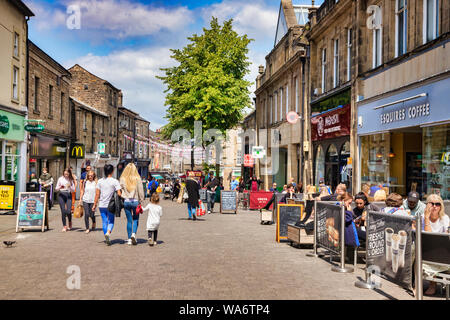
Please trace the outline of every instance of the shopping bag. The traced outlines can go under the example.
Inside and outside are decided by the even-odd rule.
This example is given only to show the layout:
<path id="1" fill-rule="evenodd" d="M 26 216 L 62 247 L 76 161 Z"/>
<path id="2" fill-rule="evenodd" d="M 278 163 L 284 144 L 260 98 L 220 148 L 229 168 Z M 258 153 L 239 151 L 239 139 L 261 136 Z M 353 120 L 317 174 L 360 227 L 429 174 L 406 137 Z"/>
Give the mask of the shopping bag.
<path id="1" fill-rule="evenodd" d="M 162 191 L 161 187 L 159 185 L 158 188 L 156 190 L 157 193 L 161 193 Z"/>
<path id="2" fill-rule="evenodd" d="M 79 202 L 77 206 L 75 207 L 73 215 L 74 218 L 82 218 L 84 213 L 84 211 L 83 207 L 80 202 Z"/>
<path id="3" fill-rule="evenodd" d="M 197 216 L 201 216 L 205 215 L 206 211 L 205 207 L 202 201 L 200 199 L 199 201 L 199 207 L 197 209 Z"/>

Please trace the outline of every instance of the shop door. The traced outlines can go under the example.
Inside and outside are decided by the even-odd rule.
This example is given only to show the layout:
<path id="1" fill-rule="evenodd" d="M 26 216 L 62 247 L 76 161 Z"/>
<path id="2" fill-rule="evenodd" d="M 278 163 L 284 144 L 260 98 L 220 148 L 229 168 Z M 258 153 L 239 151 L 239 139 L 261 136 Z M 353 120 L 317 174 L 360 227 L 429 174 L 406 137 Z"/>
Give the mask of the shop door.
<path id="1" fill-rule="evenodd" d="M 340 177 L 339 164 L 339 158 L 336 146 L 333 143 L 328 149 L 325 159 L 325 184 L 331 187 L 332 190 L 334 191 L 339 182 Z"/>

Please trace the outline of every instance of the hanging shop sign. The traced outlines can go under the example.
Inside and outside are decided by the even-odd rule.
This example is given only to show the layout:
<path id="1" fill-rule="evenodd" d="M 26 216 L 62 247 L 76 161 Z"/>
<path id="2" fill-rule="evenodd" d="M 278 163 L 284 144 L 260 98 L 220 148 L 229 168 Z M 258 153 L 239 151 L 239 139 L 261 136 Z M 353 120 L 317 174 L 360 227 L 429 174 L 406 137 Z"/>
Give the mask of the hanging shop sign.
<path id="1" fill-rule="evenodd" d="M 255 160 L 256 159 L 264 158 L 265 154 L 265 150 L 263 146 L 253 146 L 252 149 L 252 156 Z"/>
<path id="2" fill-rule="evenodd" d="M 62 158 L 66 156 L 66 145 L 51 137 L 38 135 L 36 136 L 31 136 L 30 157 L 35 158 L 44 158 L 42 157 L 51 158 Z"/>
<path id="3" fill-rule="evenodd" d="M 251 154 L 245 154 L 244 157 L 244 167 L 253 167 L 254 165 L 254 160 Z"/>
<path id="4" fill-rule="evenodd" d="M 350 104 L 346 105 L 318 115 L 311 118 L 311 135 L 312 141 L 317 141 L 327 139 L 335 138 L 348 135 L 350 134 L 350 127 L 351 113 Z"/>
<path id="5" fill-rule="evenodd" d="M 97 146 L 97 150 L 98 154 L 105 154 L 106 148 L 106 144 L 104 143 L 98 143 Z"/>
<path id="6" fill-rule="evenodd" d="M 29 132 L 37 133 L 41 132 L 46 128 L 43 125 L 39 124 L 28 124 L 24 126 L 24 129 Z"/>

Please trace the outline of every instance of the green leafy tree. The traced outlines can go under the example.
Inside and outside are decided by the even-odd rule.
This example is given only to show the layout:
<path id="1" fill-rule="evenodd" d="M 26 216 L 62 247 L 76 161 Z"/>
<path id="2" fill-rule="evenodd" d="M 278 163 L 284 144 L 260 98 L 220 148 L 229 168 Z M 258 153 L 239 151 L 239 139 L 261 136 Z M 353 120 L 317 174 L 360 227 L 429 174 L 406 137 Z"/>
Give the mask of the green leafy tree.
<path id="1" fill-rule="evenodd" d="M 210 129 L 218 129 L 224 136 L 227 129 L 235 127 L 244 117 L 244 108 L 251 106 L 249 87 L 251 83 L 243 78 L 249 73 L 248 46 L 251 41 L 246 35 L 240 36 L 232 28 L 232 19 L 224 22 L 222 27 L 214 16 L 210 23 L 210 29 L 203 28 L 203 34 L 188 37 L 189 43 L 182 49 L 171 49 L 172 54 L 171 58 L 178 62 L 177 66 L 161 69 L 166 75 L 157 77 L 167 86 L 165 104 L 168 108 L 165 118 L 168 119 L 168 124 L 162 128 L 162 134 L 169 139 L 176 129 L 185 129 L 194 135 L 194 121 L 201 121 L 203 133 Z M 218 176 L 220 167 L 218 163 L 215 170 Z M 202 143 L 203 149 L 206 144 Z"/>
<path id="2" fill-rule="evenodd" d="M 232 29 L 232 20 L 225 21 L 222 27 L 214 16 L 210 24 L 210 29 L 203 28 L 203 34 L 188 37 L 190 43 L 182 49 L 171 49 L 172 54 L 171 58 L 177 60 L 178 66 L 160 69 L 165 72 L 165 76 L 157 76 L 167 85 L 165 105 L 169 107 L 165 117 L 169 123 L 163 128 L 162 132 L 165 137 L 170 138 L 173 131 L 179 129 L 187 129 L 192 135 L 194 130 L 194 121 L 202 121 L 203 132 L 209 129 L 218 129 L 224 134 L 226 130 L 235 127 L 243 118 L 243 110 L 251 105 L 249 86 L 252 84 L 243 78 L 249 73 L 248 46 L 251 40 L 246 35 L 240 36 Z"/>

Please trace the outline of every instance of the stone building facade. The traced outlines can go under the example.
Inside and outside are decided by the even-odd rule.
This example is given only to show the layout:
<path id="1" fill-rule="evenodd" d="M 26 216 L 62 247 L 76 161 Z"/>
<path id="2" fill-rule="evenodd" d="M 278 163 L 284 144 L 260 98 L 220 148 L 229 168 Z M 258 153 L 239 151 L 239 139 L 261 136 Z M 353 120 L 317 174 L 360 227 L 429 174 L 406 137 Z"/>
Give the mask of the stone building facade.
<path id="1" fill-rule="evenodd" d="M 254 145 L 265 146 L 267 158 L 255 161 L 255 173 L 264 183 L 264 189 L 268 189 L 272 182 L 277 182 L 278 186 L 283 186 L 293 178 L 295 182 L 308 181 L 308 169 L 304 170 L 300 168 L 308 168 L 308 146 L 303 143 L 308 140 L 308 127 L 303 120 L 308 113 L 307 67 L 307 41 L 304 35 L 307 23 L 310 6 L 293 5 L 291 0 L 281 0 L 274 49 L 266 56 L 266 66 L 260 66 L 260 74 L 256 80 L 257 87 L 255 92 L 256 98 L 256 126 L 257 138 Z M 287 116 L 290 111 L 292 116 L 301 118 L 296 121 L 288 122 Z"/>
<path id="2" fill-rule="evenodd" d="M 138 115 L 136 118 L 136 139 L 137 141 L 136 150 L 137 166 L 141 176 L 146 177 L 148 176 L 150 162 L 149 151 L 150 147 L 149 142 L 150 142 L 149 138 L 150 130 L 150 122 Z"/>
<path id="3" fill-rule="evenodd" d="M 40 133 L 30 132 L 29 137 L 30 142 L 29 161 L 29 172 L 37 173 L 38 178 L 42 172 L 42 168 L 46 167 L 51 175 L 55 178 L 62 176 L 64 169 L 69 166 L 69 152 L 71 137 L 71 115 L 69 102 L 71 74 L 62 66 L 37 46 L 30 40 L 28 42 L 29 54 L 28 52 L 29 62 L 28 76 L 29 82 L 28 92 L 29 100 L 29 108 L 28 119 L 37 121 L 29 121 L 29 125 L 35 124 L 39 124 L 43 125 L 45 129 Z"/>
<path id="4" fill-rule="evenodd" d="M 0 180 L 15 181 L 15 197 L 21 192 L 26 190 L 27 168 L 27 137 L 24 127 L 24 121 L 27 115 L 28 103 L 27 87 L 28 59 L 27 41 L 28 37 L 28 20 L 35 15 L 21 0 L 0 1 L 0 97 Z M 0 210 L 12 210 L 12 202 L 5 206 L 0 206 Z"/>
<path id="5" fill-rule="evenodd" d="M 122 106 L 122 92 L 107 81 L 91 73 L 77 64 L 72 67 L 69 70 L 72 75 L 71 96 L 74 102 L 86 106 L 95 111 L 90 113 L 81 107 L 77 109 L 80 113 L 86 112 L 74 118 L 82 120 L 82 126 L 85 122 L 84 117 L 87 117 L 86 122 L 88 127 L 90 118 L 92 122 L 93 134 L 91 148 L 87 149 L 93 153 L 86 152 L 86 157 L 97 169 L 102 167 L 107 163 L 117 167 L 120 159 L 118 152 L 118 108 Z M 80 174 L 82 168 L 78 162 L 77 173 Z M 102 170 L 98 170 L 99 176 L 103 175 Z M 75 122 L 76 129 L 80 125 Z M 86 136 L 87 140 L 90 137 Z"/>

